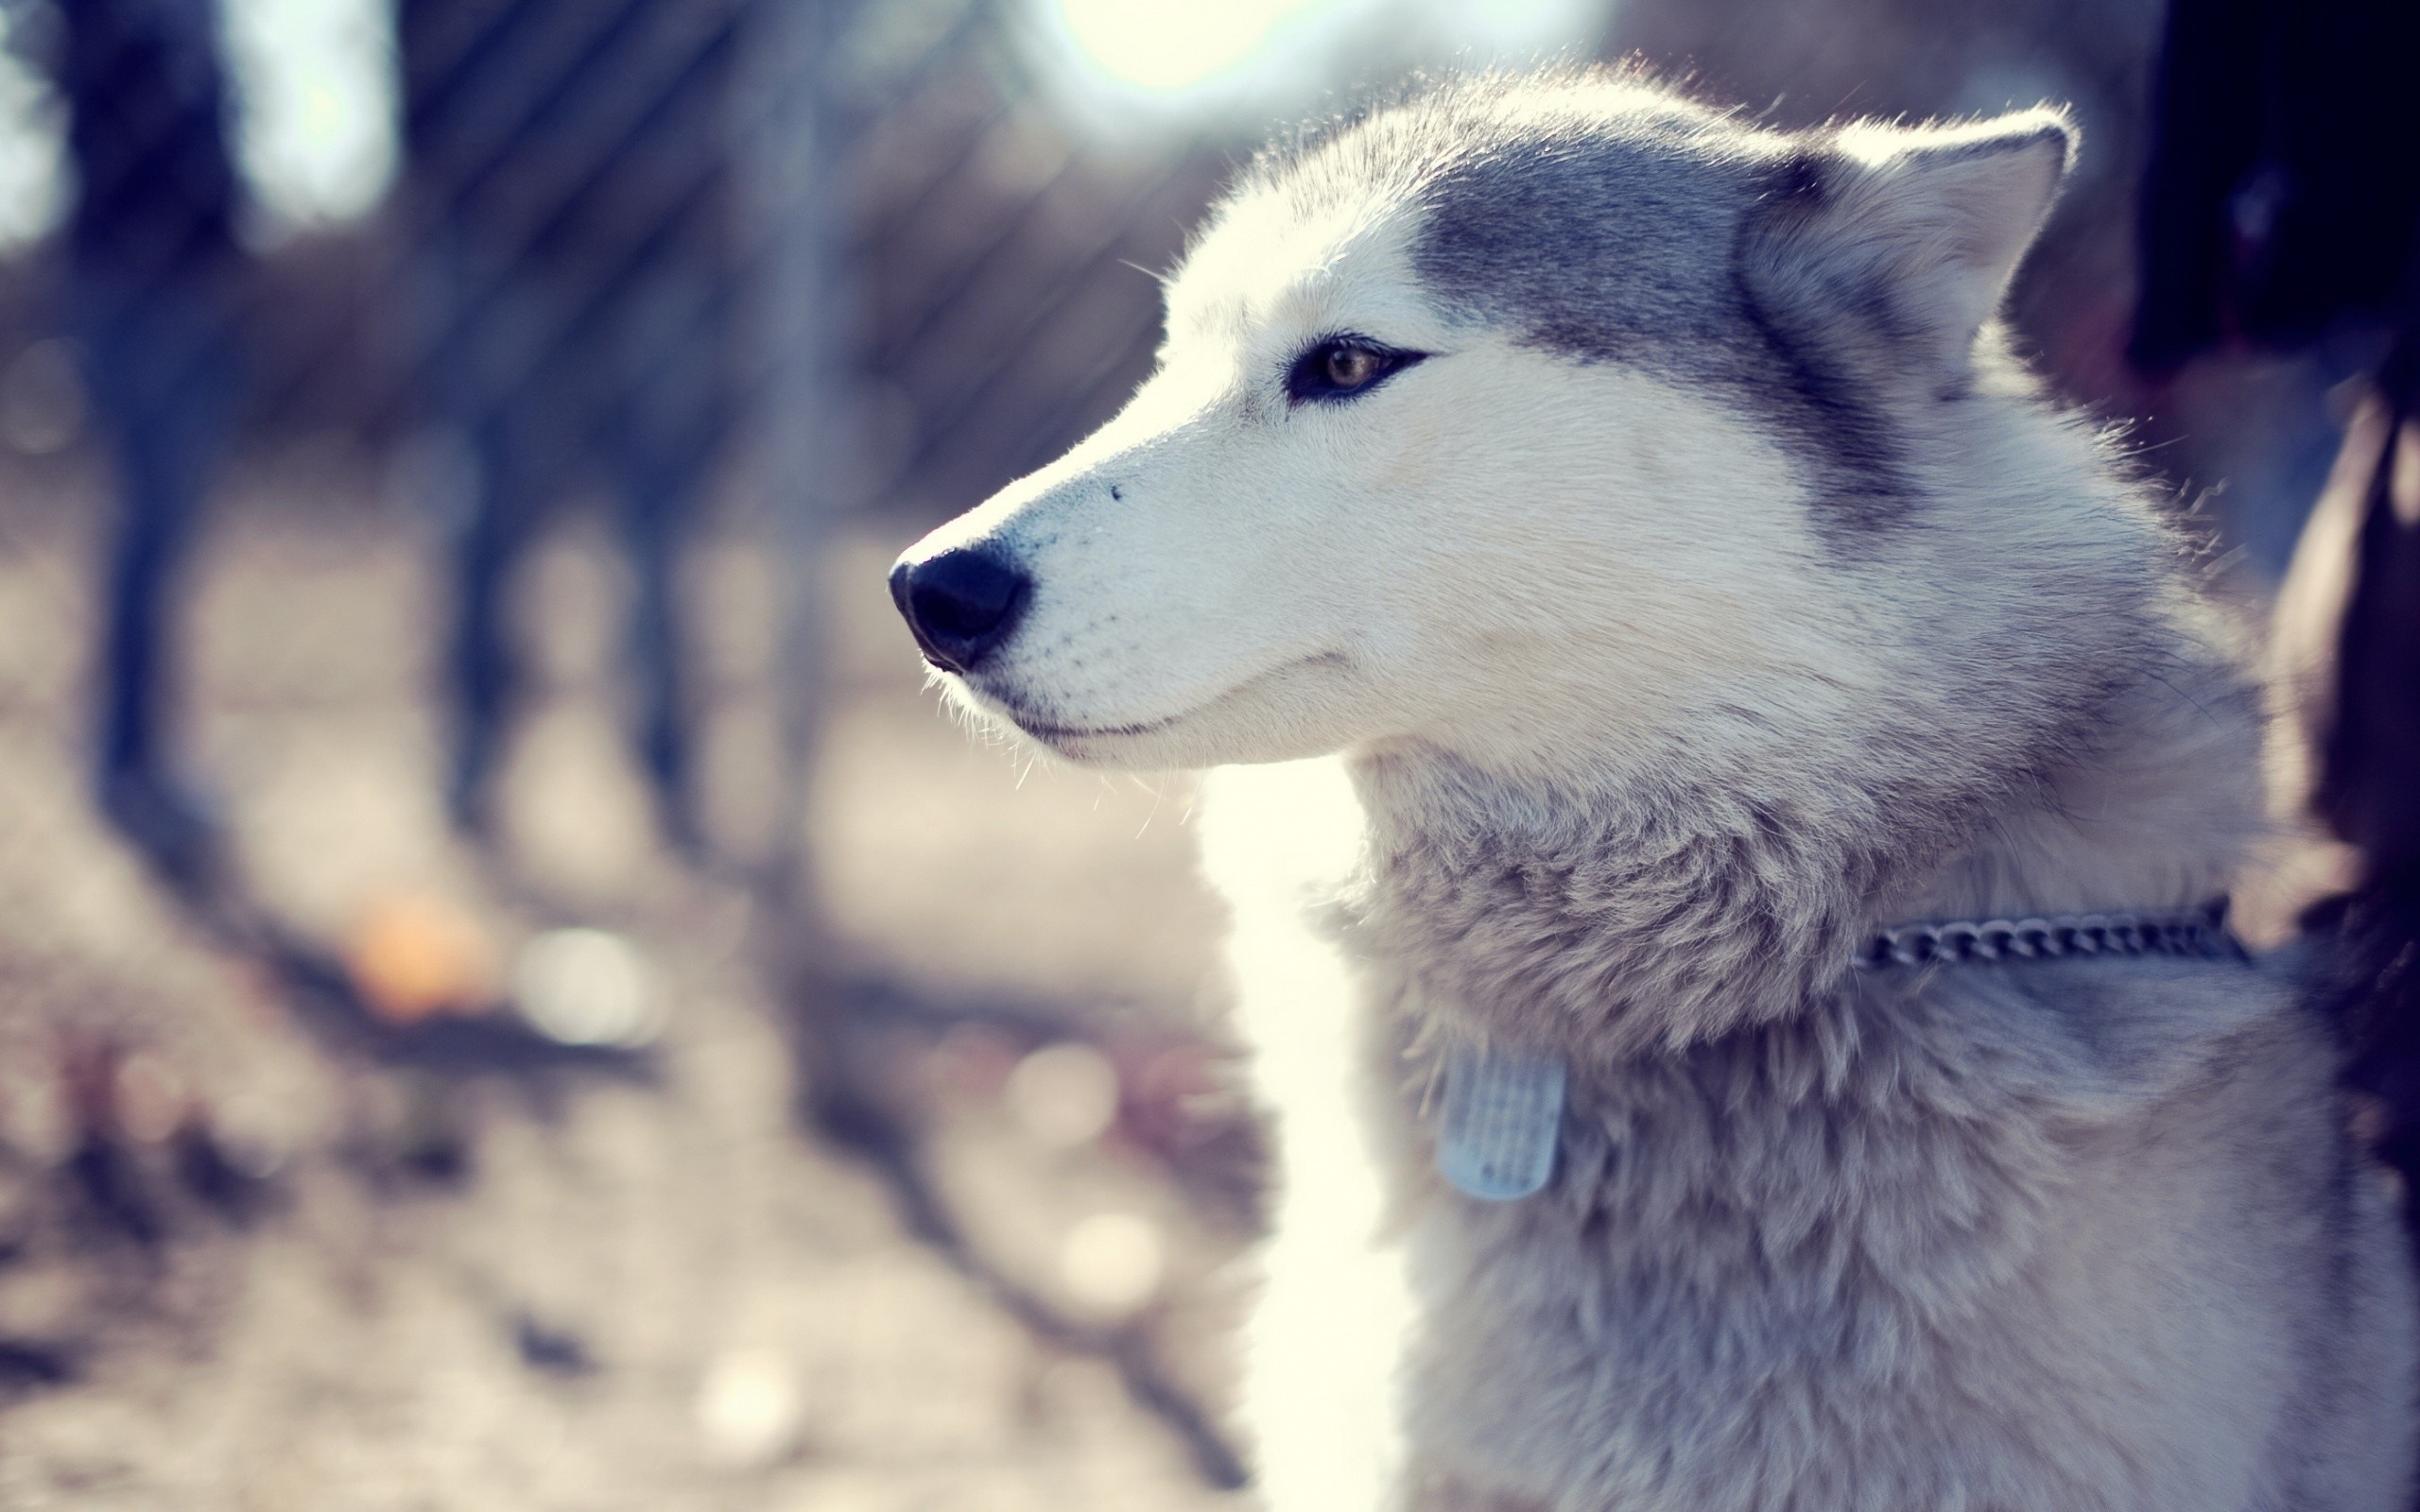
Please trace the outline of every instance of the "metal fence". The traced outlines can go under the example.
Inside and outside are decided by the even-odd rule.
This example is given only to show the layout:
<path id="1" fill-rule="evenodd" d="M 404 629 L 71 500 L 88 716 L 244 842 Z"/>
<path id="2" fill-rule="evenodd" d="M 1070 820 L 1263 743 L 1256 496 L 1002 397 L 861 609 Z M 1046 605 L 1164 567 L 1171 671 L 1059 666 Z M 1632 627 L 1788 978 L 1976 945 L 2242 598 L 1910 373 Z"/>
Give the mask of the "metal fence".
<path id="1" fill-rule="evenodd" d="M 566 496 L 600 497 L 620 527 L 637 584 L 631 662 L 641 690 L 638 744 L 675 837 L 695 838 L 689 685 L 675 560 L 700 521 L 752 512 L 802 565 L 832 520 L 873 508 L 944 514 L 1061 448 L 1104 415 L 1149 364 L 1162 267 L 1229 163 L 1178 132 L 1102 151 L 1049 110 L 1007 7 L 941 0 L 877 6 L 829 0 L 401 0 L 392 13 L 401 173 L 371 216 L 254 247 L 225 128 L 232 90 L 212 0 L 19 0 L 9 37 L 61 98 L 76 194 L 66 231 L 3 271 L 14 351 L 54 338 L 79 353 L 89 440 L 110 459 L 122 505 L 102 790 L 121 823 L 177 868 L 196 838 L 164 770 L 172 669 L 159 649 L 176 571 L 213 476 L 233 451 L 311 434 L 440 460 L 415 473 L 452 552 L 453 807 L 475 826 L 515 676 L 503 627 L 512 561 Z"/>

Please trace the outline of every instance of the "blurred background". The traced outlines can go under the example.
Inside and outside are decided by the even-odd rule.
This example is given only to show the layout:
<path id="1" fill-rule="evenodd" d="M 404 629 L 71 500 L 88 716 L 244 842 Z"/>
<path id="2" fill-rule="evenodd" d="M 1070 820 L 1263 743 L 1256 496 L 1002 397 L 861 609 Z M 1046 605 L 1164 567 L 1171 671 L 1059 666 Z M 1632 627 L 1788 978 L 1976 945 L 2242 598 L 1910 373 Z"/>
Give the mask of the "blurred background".
<path id="1" fill-rule="evenodd" d="M 2156 0 L 0 0 L 0 1508 L 970 1509 L 1231 1506 L 1243 1471 L 1221 1428 L 1237 1257 L 1258 1224 L 1261 1140 L 1219 1028 L 1219 909 L 1195 879 L 1186 782 L 1112 781 L 1014 762 L 942 714 L 881 584 L 900 547 L 1098 423 L 1149 368 L 1161 271 L 1207 201 L 1270 131 L 1419 70 L 1632 54 L 1778 124 L 2073 102 L 2087 144 L 2071 190 L 2017 294 L 2021 334 L 2066 397 L 2133 432 L 2159 485 L 2216 532 L 2222 581 L 2254 610 L 2275 587 L 2377 343 L 2358 334 L 2130 364 L 2137 224 L 2164 14 Z"/>

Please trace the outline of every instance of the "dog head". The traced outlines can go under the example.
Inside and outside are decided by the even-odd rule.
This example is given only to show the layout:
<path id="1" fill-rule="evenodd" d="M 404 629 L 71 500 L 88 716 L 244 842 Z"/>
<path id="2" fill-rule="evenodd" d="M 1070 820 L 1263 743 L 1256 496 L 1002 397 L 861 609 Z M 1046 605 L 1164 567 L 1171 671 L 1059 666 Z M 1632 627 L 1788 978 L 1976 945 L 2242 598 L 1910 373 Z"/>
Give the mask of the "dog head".
<path id="1" fill-rule="evenodd" d="M 1425 745 L 1485 768 L 1555 775 L 1721 731 L 1743 748 L 1787 758 L 1793 727 L 1775 709 L 1852 706 L 1910 677 L 1932 621 L 1954 618 L 1956 592 L 1894 597 L 1876 558 L 1975 549 L 1979 527 L 1932 528 L 1942 471 L 1988 472 L 2009 428 L 1945 421 L 1958 407 L 2031 404 L 1996 387 L 1987 325 L 2066 169 L 2073 133 L 2047 110 L 1956 128 L 1850 127 L 1800 135 L 1763 131 L 1625 77 L 1598 75 L 1531 85 L 1480 79 L 1369 116 L 1259 163 L 1214 213 L 1170 284 L 1160 366 L 1121 414 L 1074 451 L 916 544 L 894 568 L 890 586 L 928 658 L 967 702 L 1080 762 L 1166 768 Z M 2018 621 L 2050 611 L 1986 576 Z"/>

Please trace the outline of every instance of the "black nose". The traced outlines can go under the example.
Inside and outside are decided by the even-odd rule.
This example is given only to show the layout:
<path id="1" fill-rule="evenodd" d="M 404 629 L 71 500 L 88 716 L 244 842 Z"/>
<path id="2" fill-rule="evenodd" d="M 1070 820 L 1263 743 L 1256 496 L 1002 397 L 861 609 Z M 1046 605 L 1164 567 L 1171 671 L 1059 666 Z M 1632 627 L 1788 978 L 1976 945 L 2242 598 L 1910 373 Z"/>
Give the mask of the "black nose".
<path id="1" fill-rule="evenodd" d="M 893 567 L 889 581 L 893 599 L 929 661 L 949 670 L 966 674 L 1009 637 L 1029 594 L 1029 580 L 1004 557 L 980 548 L 953 550 L 913 564 L 904 559 Z"/>

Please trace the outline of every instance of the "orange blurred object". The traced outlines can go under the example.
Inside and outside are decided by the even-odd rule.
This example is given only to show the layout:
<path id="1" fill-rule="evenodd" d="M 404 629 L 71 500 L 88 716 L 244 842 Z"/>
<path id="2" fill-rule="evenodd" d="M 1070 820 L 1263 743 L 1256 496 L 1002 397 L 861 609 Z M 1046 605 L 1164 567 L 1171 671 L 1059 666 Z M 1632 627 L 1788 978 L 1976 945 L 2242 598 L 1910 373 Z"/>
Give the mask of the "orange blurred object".
<path id="1" fill-rule="evenodd" d="M 362 909 L 345 945 L 346 969 L 371 1012 L 385 1022 L 403 1026 L 445 1014 L 477 1015 L 489 1011 L 500 999 L 495 951 L 481 922 L 468 910 L 443 895 L 423 892 L 392 892 L 377 897 Z"/>

